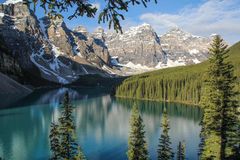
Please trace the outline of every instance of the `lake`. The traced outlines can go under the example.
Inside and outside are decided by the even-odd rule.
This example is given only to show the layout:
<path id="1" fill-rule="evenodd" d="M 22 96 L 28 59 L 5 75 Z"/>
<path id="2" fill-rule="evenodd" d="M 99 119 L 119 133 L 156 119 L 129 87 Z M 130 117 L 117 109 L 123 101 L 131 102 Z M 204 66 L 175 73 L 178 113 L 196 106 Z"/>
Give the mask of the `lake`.
<path id="1" fill-rule="evenodd" d="M 108 91 L 100 88 L 60 88 L 58 89 L 44 89 L 36 91 L 30 95 L 20 100 L 8 104 L 7 109 L 0 109 L 0 156 L 7 160 L 47 160 L 50 156 L 48 135 L 50 130 L 50 125 L 52 121 L 56 121 L 61 111 L 61 107 L 60 103 L 62 100 L 65 92 L 68 91 L 74 108 L 75 123 L 77 128 L 77 138 L 88 160 L 124 160 L 128 158 L 126 157 L 129 128 L 129 120 L 131 113 L 131 108 L 135 102 L 139 107 L 144 122 L 150 158 L 154 160 L 157 156 L 157 152 L 158 140 L 162 131 L 160 126 L 164 105 L 167 109 L 168 115 L 170 122 L 170 135 L 173 149 L 176 154 L 178 142 L 183 140 L 186 145 L 186 159 L 193 160 L 197 159 L 198 150 L 198 146 L 200 142 L 199 134 L 202 127 L 199 125 L 202 113 L 199 108 L 175 103 L 166 103 L 113 98 L 109 95 Z M 0 103 L 0 105 L 5 105 Z"/>

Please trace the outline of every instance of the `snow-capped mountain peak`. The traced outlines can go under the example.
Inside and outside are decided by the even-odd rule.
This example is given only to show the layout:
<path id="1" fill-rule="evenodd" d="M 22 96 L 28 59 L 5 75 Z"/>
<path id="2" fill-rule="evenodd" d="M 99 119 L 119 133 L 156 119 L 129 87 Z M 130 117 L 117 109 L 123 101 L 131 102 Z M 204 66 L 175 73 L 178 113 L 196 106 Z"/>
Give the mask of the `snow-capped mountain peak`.
<path id="1" fill-rule="evenodd" d="M 77 27 L 73 29 L 73 31 L 83 33 L 88 33 L 88 31 L 84 26 L 81 25 L 77 26 Z"/>
<path id="2" fill-rule="evenodd" d="M 144 23 L 143 24 L 136 26 L 131 27 L 130 26 L 129 31 L 133 31 L 146 30 L 150 30 L 148 29 L 153 30 L 152 26 L 150 24 Z"/>
<path id="3" fill-rule="evenodd" d="M 186 40 L 187 39 L 193 37 L 193 35 L 185 31 L 178 27 L 174 27 L 176 28 L 173 28 L 165 34 L 163 36 L 175 38 Z"/>
<path id="4" fill-rule="evenodd" d="M 165 34 L 164 34 L 160 37 L 161 43 L 163 50 L 167 53 L 168 57 L 168 59 L 175 60 L 180 59 L 182 60 L 180 61 L 185 63 L 185 65 L 190 64 L 194 64 L 199 63 L 207 59 L 208 57 L 208 48 L 211 41 L 211 39 L 206 37 L 197 36 L 185 31 L 178 27 L 179 28 L 174 28 L 169 31 Z"/>

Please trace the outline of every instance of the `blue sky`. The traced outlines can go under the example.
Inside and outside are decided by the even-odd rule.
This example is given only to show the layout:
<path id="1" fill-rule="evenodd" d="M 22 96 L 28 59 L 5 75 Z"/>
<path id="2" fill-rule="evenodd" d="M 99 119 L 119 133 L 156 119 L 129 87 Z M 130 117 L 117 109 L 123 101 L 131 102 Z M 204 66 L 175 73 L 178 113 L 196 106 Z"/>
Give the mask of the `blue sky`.
<path id="1" fill-rule="evenodd" d="M 145 7 L 141 5 L 135 6 L 131 6 L 129 12 L 125 13 L 125 21 L 122 21 L 123 27 L 127 28 L 134 25 L 138 25 L 144 23 L 144 21 L 140 19 L 140 16 L 144 14 L 149 12 L 154 13 L 160 12 L 165 13 L 169 13 L 176 14 L 178 10 L 180 10 L 185 6 L 202 4 L 201 3 L 202 0 L 181 0 L 181 2 L 174 0 L 158 0 L 157 4 L 152 0 L 152 2 L 148 3 L 148 7 L 146 9 Z M 66 13 L 64 14 L 65 18 L 65 21 L 70 28 L 73 28 L 79 25 L 87 26 L 87 28 L 91 31 L 93 31 L 97 26 L 101 26 L 107 29 L 107 25 L 103 24 L 98 24 L 97 21 L 97 16 L 94 18 L 90 19 L 85 17 L 81 17 L 76 19 L 68 20 L 67 17 L 70 13 Z M 97 6 L 98 6 L 100 11 L 104 8 L 105 4 L 105 0 L 91 0 L 89 1 Z"/>
<path id="2" fill-rule="evenodd" d="M 121 22 L 125 28 L 126 28 L 133 25 L 138 25 L 143 23 L 144 22 L 140 18 L 141 15 L 151 12 L 152 13 L 156 13 L 160 12 L 165 13 L 175 14 L 184 7 L 187 6 L 193 6 L 201 4 L 201 0 L 181 0 L 181 2 L 174 0 L 158 0 L 157 4 L 152 0 L 152 2 L 148 3 L 148 7 L 146 9 L 145 7 L 141 5 L 135 6 L 131 6 L 129 12 L 124 13 L 126 20 Z M 91 31 L 93 31 L 96 27 L 101 26 L 107 29 L 107 25 L 103 24 L 99 24 L 97 23 L 97 19 L 98 13 L 104 8 L 105 4 L 105 0 L 89 0 L 89 2 L 95 5 L 99 8 L 99 11 L 96 16 L 96 18 L 92 18 L 90 19 L 86 17 L 82 17 L 71 19 L 73 20 L 68 20 L 67 17 L 72 13 L 73 13 L 74 9 L 70 9 L 68 13 L 63 13 L 64 17 L 65 17 L 65 21 L 68 26 L 68 27 L 73 28 L 79 25 L 87 26 L 87 28 Z M 38 17 L 40 17 L 44 16 L 43 10 L 38 8 L 37 13 Z"/>
<path id="3" fill-rule="evenodd" d="M 125 30 L 129 27 L 139 25 L 143 23 L 148 23 L 152 25 L 152 26 L 159 35 L 163 34 L 170 29 L 174 27 L 179 27 L 188 32 L 201 36 L 209 36 L 214 33 L 222 35 L 230 45 L 240 40 L 240 0 L 159 0 L 156 5 L 153 0 L 149 4 L 147 8 L 140 6 L 135 6 L 131 7 L 129 11 L 125 15 L 125 21 L 122 21 L 122 25 Z M 69 28 L 73 28 L 79 25 L 85 26 L 91 33 L 96 27 L 101 26 L 107 30 L 106 24 L 97 24 L 97 18 L 93 18 L 91 19 L 84 17 L 75 18 L 71 20 L 66 19 L 73 11 L 71 8 L 68 13 L 63 13 L 66 23 Z M 104 8 L 105 0 L 90 0 L 90 3 L 92 3 L 99 7 L 100 10 Z M 38 17 L 44 16 L 43 10 L 38 8 L 36 13 Z M 1 3 L 5 0 L 0 0 Z"/>

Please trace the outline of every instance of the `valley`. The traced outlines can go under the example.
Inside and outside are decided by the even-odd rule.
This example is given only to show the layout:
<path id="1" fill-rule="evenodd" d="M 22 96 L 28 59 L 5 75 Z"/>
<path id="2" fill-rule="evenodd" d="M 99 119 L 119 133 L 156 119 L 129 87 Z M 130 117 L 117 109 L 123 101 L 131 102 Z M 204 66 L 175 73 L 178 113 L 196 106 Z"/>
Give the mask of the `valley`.
<path id="1" fill-rule="evenodd" d="M 0 160 L 126 160 L 204 160 L 208 159 L 219 160 L 240 160 L 240 72 L 239 11 L 240 3 L 236 0 L 226 1 L 222 0 L 202 1 L 181 1 L 121 0 L 92 1 L 86 0 L 0 0 Z"/>

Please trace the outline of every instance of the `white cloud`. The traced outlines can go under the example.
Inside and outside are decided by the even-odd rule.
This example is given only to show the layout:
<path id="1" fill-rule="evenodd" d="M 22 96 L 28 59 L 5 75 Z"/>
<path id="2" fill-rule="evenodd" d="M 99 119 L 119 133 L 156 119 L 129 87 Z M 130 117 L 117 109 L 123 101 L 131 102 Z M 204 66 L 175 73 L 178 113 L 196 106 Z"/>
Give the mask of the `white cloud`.
<path id="1" fill-rule="evenodd" d="M 101 8 L 101 7 L 100 3 L 96 2 L 97 3 L 92 3 L 92 6 L 97 8 L 98 10 L 98 12 Z"/>
<path id="2" fill-rule="evenodd" d="M 234 43 L 240 40 L 240 0 L 205 0 L 204 3 L 196 7 L 191 6 L 187 6 L 181 10 L 177 14 L 159 13 L 146 13 L 140 16 L 141 20 L 150 24 L 154 27 L 159 34 L 161 34 L 165 32 L 171 28 L 178 26 L 187 31 L 193 33 L 197 35 L 205 36 L 209 36 L 210 34 L 215 33 L 222 35 L 229 43 Z"/>
<path id="3" fill-rule="evenodd" d="M 129 19 L 125 19 L 124 21 L 121 21 L 121 25 L 123 30 L 127 30 L 131 27 L 133 26 L 137 26 L 141 24 L 142 23 L 139 23 L 135 21 L 130 18 L 127 18 Z"/>

